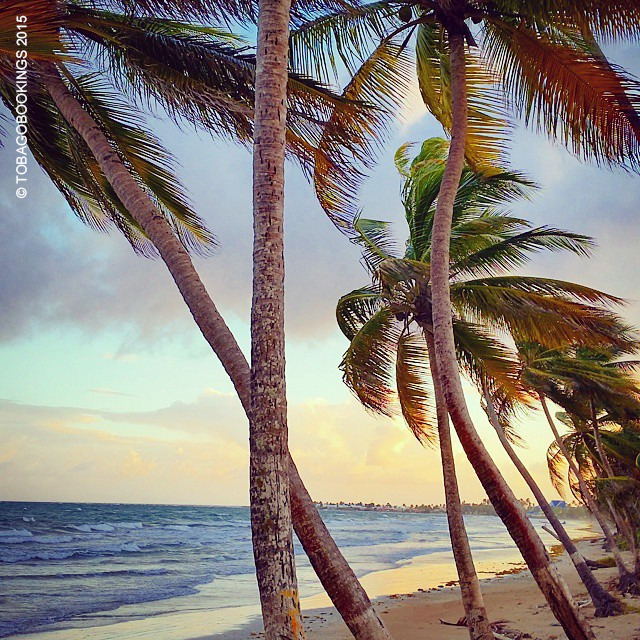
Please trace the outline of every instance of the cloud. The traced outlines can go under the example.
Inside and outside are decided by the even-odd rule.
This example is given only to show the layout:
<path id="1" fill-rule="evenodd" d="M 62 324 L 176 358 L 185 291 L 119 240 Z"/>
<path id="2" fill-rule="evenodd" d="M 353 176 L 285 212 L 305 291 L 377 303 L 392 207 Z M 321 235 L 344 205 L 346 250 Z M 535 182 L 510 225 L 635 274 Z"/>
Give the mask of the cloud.
<path id="1" fill-rule="evenodd" d="M 6 401 L 0 402 L 0 451 L 11 453 L 0 460 L 6 481 L 4 499 L 88 500 L 219 504 L 247 504 L 248 453 L 247 424 L 238 401 L 226 394 L 203 393 L 192 401 L 139 412 L 104 412 L 82 408 L 23 405 Z M 439 452 L 419 445 L 400 419 L 377 419 L 366 413 L 354 400 L 334 404 L 319 398 L 289 405 L 290 448 L 313 498 L 327 501 L 344 500 L 402 503 L 443 503 Z M 474 404 L 472 411 L 482 437 L 519 496 L 529 493 L 483 421 L 481 409 Z M 456 462 L 463 499 L 482 500 L 485 495 L 459 446 L 455 445 Z M 522 455 L 544 486 L 548 487 L 540 443 L 551 441 L 549 435 L 536 438 L 536 446 Z M 538 428 L 533 420 L 528 427 Z"/>
<path id="2" fill-rule="evenodd" d="M 124 392 L 111 389 L 103 388 L 92 388 L 88 390 L 94 394 L 110 396 L 116 396 L 131 397 L 132 394 Z"/>
<path id="3" fill-rule="evenodd" d="M 4 311 L 0 330 L 0 341 L 26 336 L 45 327 L 77 328 L 92 332 L 116 328 L 123 336 L 122 353 L 111 354 L 116 358 L 166 337 L 196 335 L 193 321 L 162 262 L 137 257 L 117 231 L 107 235 L 93 231 L 74 218 L 62 197 L 32 160 L 28 198 L 20 201 L 12 195 L 9 172 L 3 172 L 0 183 L 3 224 L 0 230 L 0 303 Z M 212 297 L 228 319 L 238 318 L 248 324 L 251 289 L 251 247 L 252 243 L 251 200 L 251 158 L 246 151 L 211 141 L 177 135 L 174 128 L 160 126 L 167 145 L 173 146 L 184 161 L 183 178 L 193 195 L 196 208 L 219 237 L 222 246 L 212 258 L 195 260 L 195 264 Z M 362 276 L 357 249 L 340 235 L 321 212 L 310 187 L 295 167 L 289 166 L 287 186 L 287 324 L 290 335 L 299 339 L 325 335 L 334 328 L 333 307 L 350 285 L 357 286 Z M 0 149 L 0 159 L 4 167 L 11 159 L 11 149 Z M 202 158 L 211 158 L 214 164 L 203 163 Z M 216 164 L 226 171 L 215 171 Z"/>

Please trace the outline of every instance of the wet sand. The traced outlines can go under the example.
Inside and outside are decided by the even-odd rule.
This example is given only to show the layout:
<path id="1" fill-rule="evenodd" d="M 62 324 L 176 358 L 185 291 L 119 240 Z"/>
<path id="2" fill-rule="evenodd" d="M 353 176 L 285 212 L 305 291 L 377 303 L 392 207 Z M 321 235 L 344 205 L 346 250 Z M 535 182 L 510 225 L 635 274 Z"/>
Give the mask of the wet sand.
<path id="1" fill-rule="evenodd" d="M 537 640 L 567 640 L 563 630 L 555 620 L 529 572 L 520 564 L 506 574 L 482 580 L 482 584 L 487 610 L 492 621 L 500 622 L 500 631 L 510 637 Z M 447 622 L 456 622 L 463 614 L 458 587 L 444 586 L 436 589 L 400 593 L 376 599 L 376 607 L 395 640 L 467 640 L 469 636 L 465 627 L 448 626 L 441 623 L 441 619 Z M 593 618 L 593 610 L 586 592 L 566 554 L 559 552 L 554 560 L 584 613 L 589 618 L 598 640 L 640 640 L 640 599 L 625 597 L 629 613 L 611 618 Z M 351 640 L 352 637 L 334 609 L 309 610 L 304 614 L 308 640 Z M 264 635 L 254 626 L 231 634 L 200 637 L 197 640 L 245 640 L 249 638 L 259 639 Z M 578 546 L 585 556 L 593 560 L 607 556 L 600 539 L 579 541 Z M 616 569 L 599 569 L 595 572 L 598 579 L 605 584 L 615 577 Z"/>

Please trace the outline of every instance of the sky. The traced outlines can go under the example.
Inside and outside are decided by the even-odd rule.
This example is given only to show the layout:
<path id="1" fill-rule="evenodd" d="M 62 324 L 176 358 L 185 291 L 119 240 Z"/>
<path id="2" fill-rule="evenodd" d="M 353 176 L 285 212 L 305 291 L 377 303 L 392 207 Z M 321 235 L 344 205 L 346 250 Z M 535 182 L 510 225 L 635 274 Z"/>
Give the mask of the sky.
<path id="1" fill-rule="evenodd" d="M 248 504 L 248 426 L 230 382 L 198 331 L 161 261 L 136 257 L 122 236 L 101 234 L 80 223 L 31 157 L 27 198 L 15 198 L 13 145 L 9 141 L 0 154 L 0 499 L 191 504 Z M 311 188 L 295 166 L 287 166 L 285 218 L 287 375 L 291 451 L 315 500 L 419 504 L 444 502 L 438 452 L 418 444 L 399 418 L 376 418 L 365 412 L 342 383 L 338 365 L 347 344 L 335 325 L 335 303 L 340 296 L 368 282 L 356 248 L 335 230 L 319 208 Z M 595 236 L 599 246 L 593 258 L 540 253 L 527 268 L 526 273 L 577 281 L 626 298 L 625 319 L 640 326 L 640 232 L 637 223 L 640 177 L 583 164 L 535 133 L 516 130 L 510 166 L 530 174 L 542 187 L 532 201 L 515 204 L 513 211 L 537 225 L 547 224 Z M 221 243 L 213 257 L 194 261 L 206 285 L 246 354 L 248 350 L 251 273 L 251 164 L 249 151 L 189 130 L 180 130 L 159 116 L 150 121 L 154 130 L 182 163 L 180 175 L 197 209 Z M 404 239 L 399 177 L 393 166 L 393 151 L 405 141 L 419 142 L 442 132 L 413 95 L 363 190 L 360 204 L 366 217 L 394 221 L 399 239 Z M 552 436 L 538 411 L 519 425 L 526 445 L 519 453 L 551 499 L 557 497 L 549 482 L 544 455 Z M 467 397 L 473 419 L 491 454 L 519 497 L 531 497 L 488 425 L 477 395 L 467 384 Z M 462 499 L 477 502 L 485 496 L 457 441 L 455 448 Z M 637 44 L 615 50 L 615 60 L 640 74 Z"/>

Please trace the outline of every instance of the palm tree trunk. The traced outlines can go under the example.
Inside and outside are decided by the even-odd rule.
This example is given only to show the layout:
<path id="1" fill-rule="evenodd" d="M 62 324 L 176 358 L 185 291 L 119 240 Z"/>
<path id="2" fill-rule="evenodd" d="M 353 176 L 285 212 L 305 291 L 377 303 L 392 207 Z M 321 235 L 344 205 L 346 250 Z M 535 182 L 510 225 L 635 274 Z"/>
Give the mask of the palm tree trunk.
<path id="1" fill-rule="evenodd" d="M 604 478 L 613 478 L 615 475 L 602 441 L 595 403 L 593 397 L 589 399 L 593 433 L 597 451 L 600 458 Z M 630 546 L 633 544 L 631 531 L 624 519 L 615 506 L 611 498 L 606 496 L 606 502 L 619 534 L 625 538 Z"/>
<path id="2" fill-rule="evenodd" d="M 250 497 L 253 548 L 266 640 L 297 640 L 304 637 L 296 579 L 288 475 L 288 440 L 285 371 L 284 294 L 284 172 L 286 133 L 288 69 L 287 65 L 290 0 L 260 0 L 256 54 L 255 107 L 253 157 L 253 210 L 254 232 L 253 257 L 253 292 L 251 314 L 251 407 L 249 416 L 250 470 Z"/>
<path id="3" fill-rule="evenodd" d="M 391 640 L 391 636 L 382 623 L 365 591 L 329 533 L 299 476 L 293 461 L 290 457 L 290 471 L 291 499 L 295 530 L 302 545 L 311 563 L 333 603 L 356 640 Z"/>
<path id="4" fill-rule="evenodd" d="M 638 581 L 627 568 L 616 543 L 614 536 L 593 495 L 581 475 L 579 470 L 567 449 L 557 429 L 546 402 L 545 394 L 539 393 L 539 398 L 548 423 L 552 431 L 558 447 L 567 461 L 571 473 L 576 477 L 581 493 L 587 504 L 588 509 L 596 519 L 603 532 L 607 543 L 610 548 L 615 561 L 619 576 L 619 591 L 624 592 L 637 589 Z"/>
<path id="5" fill-rule="evenodd" d="M 115 192 L 158 250 L 202 334 L 218 357 L 234 385 L 247 416 L 251 407 L 250 384 L 250 370 L 246 359 L 199 277 L 187 252 L 174 234 L 168 222 L 160 213 L 123 164 L 96 123 L 69 91 L 54 67 L 48 67 L 43 75 L 46 87 L 64 117 L 86 142 Z M 292 505 L 292 515 L 296 532 L 306 551 L 315 550 L 309 558 L 319 578 L 340 614 L 357 640 L 386 640 L 390 639 L 365 592 L 330 535 L 297 472 L 290 457 L 288 468 Z"/>
<path id="6" fill-rule="evenodd" d="M 452 128 L 450 149 L 440 189 L 434 220 L 431 253 L 431 276 L 434 329 L 437 363 L 449 413 L 463 448 L 497 513 L 502 519 L 521 552 L 533 576 L 546 598 L 552 611 L 571 640 L 585 640 L 594 637 L 592 630 L 578 609 L 560 575 L 552 564 L 543 544 L 524 511 L 488 453 L 477 433 L 467 410 L 457 363 L 453 332 L 449 285 L 449 247 L 454 202 L 464 163 L 465 143 L 467 124 L 467 105 L 464 39 L 464 22 L 448 24 L 450 52 L 452 107 Z"/>
<path id="7" fill-rule="evenodd" d="M 605 617 L 620 614 L 625 607 L 616 598 L 606 591 L 596 578 L 573 541 L 568 534 L 538 485 L 518 456 L 506 435 L 496 413 L 492 398 L 487 387 L 483 382 L 483 393 L 487 407 L 489 419 L 497 434 L 500 441 L 511 460 L 529 487 L 545 516 L 553 528 L 575 567 L 594 604 L 596 617 Z"/>
<path id="8" fill-rule="evenodd" d="M 612 477 L 615 475 L 603 445 L 599 427 L 599 422 L 597 415 L 596 407 L 593 398 L 590 398 L 590 407 L 592 423 L 592 427 L 597 450 L 601 460 L 603 468 L 607 477 Z"/>
<path id="9" fill-rule="evenodd" d="M 487 614 L 480 585 L 476 571 L 464 522 L 455 467 L 448 413 L 444 396 L 438 376 L 433 335 L 430 331 L 425 329 L 424 333 L 429 355 L 429 361 L 434 390 L 438 433 L 444 484 L 446 508 L 450 538 L 460 584 L 462 601 L 471 640 L 495 640 Z"/>

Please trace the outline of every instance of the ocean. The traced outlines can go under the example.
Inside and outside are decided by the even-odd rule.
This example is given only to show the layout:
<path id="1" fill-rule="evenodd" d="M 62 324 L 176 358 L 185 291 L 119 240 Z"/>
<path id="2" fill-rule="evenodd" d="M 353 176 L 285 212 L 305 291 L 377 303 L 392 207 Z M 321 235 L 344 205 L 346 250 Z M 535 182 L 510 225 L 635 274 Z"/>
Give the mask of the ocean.
<path id="1" fill-rule="evenodd" d="M 253 571 L 248 507 L 228 507 L 2 502 L 0 508 L 0 637 L 54 630 L 81 629 L 182 611 L 198 606 L 221 611 L 257 611 L 258 595 Z M 445 514 L 330 510 L 324 509 L 321 516 L 359 577 L 404 566 L 418 558 L 452 564 Z M 517 559 L 517 551 L 499 519 L 492 516 L 468 516 L 466 520 L 472 549 L 480 555 L 488 553 L 505 561 Z M 323 591 L 300 547 L 296 547 L 300 594 L 307 599 Z M 208 596 L 202 603 L 203 588 Z M 437 583 L 444 577 L 431 578 Z"/>

